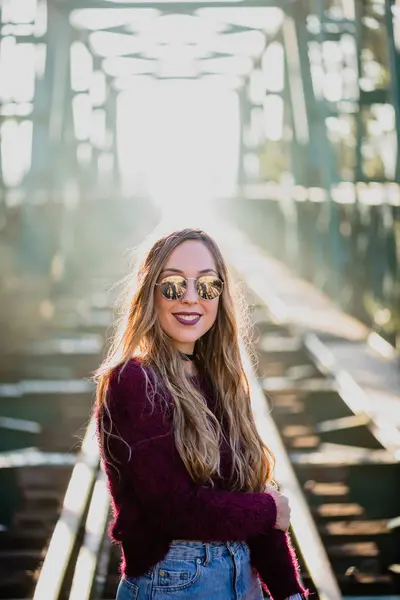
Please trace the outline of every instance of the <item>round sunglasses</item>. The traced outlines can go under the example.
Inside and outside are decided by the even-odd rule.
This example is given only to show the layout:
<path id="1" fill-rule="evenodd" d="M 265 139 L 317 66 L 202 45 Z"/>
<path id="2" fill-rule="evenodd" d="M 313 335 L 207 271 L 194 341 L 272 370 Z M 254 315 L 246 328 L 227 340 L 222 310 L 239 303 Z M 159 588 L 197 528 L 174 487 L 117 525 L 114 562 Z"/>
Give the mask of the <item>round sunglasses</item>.
<path id="1" fill-rule="evenodd" d="M 182 299 L 187 290 L 187 282 L 190 280 L 194 280 L 197 293 L 202 300 L 211 300 L 217 298 L 222 293 L 224 282 L 216 276 L 210 275 L 204 275 L 197 278 L 188 278 L 178 275 L 173 275 L 163 278 L 161 282 L 154 284 L 160 287 L 160 290 L 164 298 L 168 300 L 173 300 Z"/>

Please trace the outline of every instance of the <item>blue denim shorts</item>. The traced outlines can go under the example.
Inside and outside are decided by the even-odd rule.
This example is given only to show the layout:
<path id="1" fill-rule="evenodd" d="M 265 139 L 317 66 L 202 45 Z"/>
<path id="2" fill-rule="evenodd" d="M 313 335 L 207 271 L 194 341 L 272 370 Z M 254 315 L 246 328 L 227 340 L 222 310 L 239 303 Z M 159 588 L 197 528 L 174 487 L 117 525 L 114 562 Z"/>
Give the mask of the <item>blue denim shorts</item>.
<path id="1" fill-rule="evenodd" d="M 263 594 L 260 582 L 250 563 L 250 551 L 248 545 L 244 542 L 210 542 L 174 540 L 164 558 L 143 575 L 136 577 L 121 577 L 115 600 L 263 600 Z"/>

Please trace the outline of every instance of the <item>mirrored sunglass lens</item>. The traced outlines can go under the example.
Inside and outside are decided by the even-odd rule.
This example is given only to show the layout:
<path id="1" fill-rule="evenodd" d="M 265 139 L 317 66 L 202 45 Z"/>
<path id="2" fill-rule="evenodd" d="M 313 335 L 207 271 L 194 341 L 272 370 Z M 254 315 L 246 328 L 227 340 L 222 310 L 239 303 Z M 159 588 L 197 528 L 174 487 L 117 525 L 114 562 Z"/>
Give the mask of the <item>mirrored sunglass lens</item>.
<path id="1" fill-rule="evenodd" d="M 179 277 L 169 277 L 162 280 L 160 286 L 161 291 L 164 297 L 167 299 L 173 300 L 181 298 L 183 296 L 186 289 L 186 283 L 184 279 Z"/>
<path id="2" fill-rule="evenodd" d="M 200 297 L 204 299 L 214 299 L 220 295 L 222 291 L 222 281 L 214 277 L 206 276 L 204 277 L 200 277 L 197 282 L 197 290 Z"/>

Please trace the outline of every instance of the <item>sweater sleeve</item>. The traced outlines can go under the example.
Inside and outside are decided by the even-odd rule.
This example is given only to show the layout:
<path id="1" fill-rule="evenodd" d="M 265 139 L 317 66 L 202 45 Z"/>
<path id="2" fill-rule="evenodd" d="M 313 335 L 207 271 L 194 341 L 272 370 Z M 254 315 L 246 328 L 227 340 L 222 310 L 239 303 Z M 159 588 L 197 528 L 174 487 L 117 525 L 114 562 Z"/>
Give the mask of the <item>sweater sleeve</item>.
<path id="1" fill-rule="evenodd" d="M 155 393 L 153 410 L 146 396 L 146 377 L 140 365 L 134 363 L 128 365 L 119 378 L 113 374 L 108 393 L 108 408 L 116 432 L 123 438 L 124 444 L 115 436 L 110 436 L 105 446 L 110 454 L 121 463 L 116 465 L 121 472 L 124 492 L 118 494 L 122 513 L 129 519 L 129 511 L 122 503 L 129 502 L 133 494 L 152 522 L 173 539 L 200 539 L 206 541 L 228 541 L 243 540 L 248 536 L 264 533 L 273 529 L 277 514 L 275 501 L 269 493 L 257 493 L 220 491 L 203 487 L 192 480 L 176 448 L 171 417 L 166 416 L 160 396 Z M 125 527 L 129 528 L 129 523 L 125 523 Z"/>
<path id="2" fill-rule="evenodd" d="M 283 600 L 288 597 L 297 593 L 308 595 L 308 591 L 302 585 L 300 581 L 300 571 L 297 558 L 294 551 L 289 534 L 277 529 L 275 529 L 266 535 L 260 535 L 254 536 L 246 540 L 250 549 L 251 562 L 259 574 L 263 588 L 272 596 L 273 600 Z"/>

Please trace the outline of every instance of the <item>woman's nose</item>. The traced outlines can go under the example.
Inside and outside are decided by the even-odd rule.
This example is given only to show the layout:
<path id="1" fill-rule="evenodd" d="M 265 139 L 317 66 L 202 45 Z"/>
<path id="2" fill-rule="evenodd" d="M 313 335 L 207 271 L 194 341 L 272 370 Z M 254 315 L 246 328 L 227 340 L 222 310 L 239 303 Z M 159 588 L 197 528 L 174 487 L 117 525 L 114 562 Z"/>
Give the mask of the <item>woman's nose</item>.
<path id="1" fill-rule="evenodd" d="M 183 298 L 183 301 L 189 302 L 193 303 L 198 302 L 198 296 L 195 284 L 195 281 L 194 281 L 190 279 L 187 283 L 187 287 Z"/>

